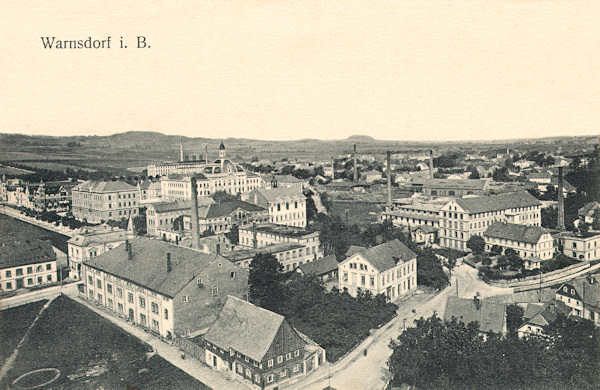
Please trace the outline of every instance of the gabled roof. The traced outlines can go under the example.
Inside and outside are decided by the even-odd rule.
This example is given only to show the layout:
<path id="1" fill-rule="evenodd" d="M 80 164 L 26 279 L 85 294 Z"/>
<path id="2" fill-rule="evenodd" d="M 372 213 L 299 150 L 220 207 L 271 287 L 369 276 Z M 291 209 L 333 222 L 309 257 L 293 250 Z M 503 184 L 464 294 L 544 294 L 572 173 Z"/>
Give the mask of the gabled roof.
<path id="1" fill-rule="evenodd" d="M 399 240 L 396 239 L 391 241 L 375 246 L 356 253 L 370 263 L 379 271 L 382 272 L 396 266 L 398 262 L 404 262 L 415 258 L 417 255 Z"/>
<path id="2" fill-rule="evenodd" d="M 196 276 L 206 269 L 219 262 L 228 262 L 228 260 L 220 256 L 207 254 L 191 249 L 169 244 L 162 241 L 146 238 L 135 238 L 130 241 L 132 256 L 130 261 L 124 244 L 88 261 L 85 265 L 104 271 L 110 274 L 170 297 L 174 297 Z M 170 272 L 167 271 L 166 258 L 170 252 L 172 268 Z"/>
<path id="3" fill-rule="evenodd" d="M 578 215 L 581 216 L 591 216 L 591 214 L 595 209 L 600 208 L 600 203 L 599 203 L 595 201 L 591 201 L 593 202 L 586 203 L 583 207 L 578 209 Z"/>
<path id="4" fill-rule="evenodd" d="M 427 225 L 420 225 L 414 228 L 413 227 L 413 231 L 417 231 L 420 230 L 424 233 L 428 234 L 433 233 L 438 231 L 439 229 L 433 226 Z"/>
<path id="5" fill-rule="evenodd" d="M 348 250 L 345 255 L 346 257 L 347 258 L 355 254 L 363 251 L 367 249 L 366 247 L 352 245 Z"/>
<path id="6" fill-rule="evenodd" d="M 543 327 L 551 324 L 557 319 L 560 314 L 568 316 L 571 310 L 563 301 L 553 301 L 542 304 L 527 304 L 524 315 L 525 323 L 521 326 L 529 324 Z"/>
<path id="7" fill-rule="evenodd" d="M 226 351 L 232 349 L 260 362 L 268 351 L 285 319 L 280 315 L 254 305 L 250 303 L 229 295 L 222 309 L 215 321 L 203 336 L 204 340 L 213 344 Z"/>
<path id="8" fill-rule="evenodd" d="M 76 246 L 85 247 L 96 244 L 117 242 L 124 241 L 127 237 L 127 231 L 119 229 L 114 231 L 95 232 L 85 233 L 78 234 L 70 238 L 67 242 Z"/>
<path id="9" fill-rule="evenodd" d="M 192 204 L 192 200 L 179 200 L 175 201 L 170 201 L 154 202 L 149 204 L 148 207 L 152 206 L 156 212 L 161 213 L 177 211 L 191 210 Z M 199 208 L 207 206 L 215 203 L 213 199 L 209 197 L 199 197 L 198 202 Z"/>
<path id="10" fill-rule="evenodd" d="M 306 199 L 302 192 L 294 188 L 290 187 L 278 187 L 276 188 L 259 188 L 252 190 L 261 194 L 268 201 L 275 201 L 279 200 L 283 198 L 295 198 Z"/>
<path id="11" fill-rule="evenodd" d="M 304 245 L 299 244 L 295 243 L 279 243 L 277 244 L 273 244 L 254 249 L 255 248 L 245 248 L 234 250 L 229 253 L 222 255 L 233 262 L 238 262 L 242 260 L 250 259 L 260 253 L 275 254 L 286 251 L 296 249 L 304 248 Z"/>
<path id="12" fill-rule="evenodd" d="M 122 181 L 110 181 L 106 182 L 100 181 L 86 181 L 73 188 L 73 191 L 101 192 L 104 193 L 112 192 L 131 191 L 135 191 L 136 187 Z"/>
<path id="13" fill-rule="evenodd" d="M 536 244 L 540 241 L 541 236 L 548 233 L 547 229 L 537 226 L 531 226 L 497 221 L 491 224 L 484 233 L 484 237 L 490 237 L 510 240 L 532 244 Z"/>
<path id="14" fill-rule="evenodd" d="M 239 200 L 233 200 L 220 203 L 214 203 L 209 206 L 206 214 L 204 218 L 217 218 L 227 216 L 236 210 L 241 209 L 250 212 L 263 212 L 267 210 L 265 208 L 250 203 Z"/>
<path id="15" fill-rule="evenodd" d="M 335 255 L 330 255 L 310 262 L 299 265 L 300 272 L 305 275 L 313 275 L 318 276 L 327 274 L 337 269 L 339 264 L 337 260 Z"/>
<path id="16" fill-rule="evenodd" d="M 444 315 L 444 320 L 449 321 L 454 317 L 459 322 L 467 324 L 473 322 L 478 322 L 480 331 L 485 332 L 504 333 L 506 330 L 506 305 L 503 303 L 495 303 L 479 299 L 477 305 L 474 299 L 468 299 L 450 296 L 447 299 Z"/>
<path id="17" fill-rule="evenodd" d="M 484 190 L 490 179 L 440 179 L 434 178 L 432 179 L 426 179 L 414 180 L 413 183 L 415 185 L 421 185 L 426 188 L 446 188 L 450 189 L 473 190 Z"/>
<path id="18" fill-rule="evenodd" d="M 562 295 L 578 300 L 582 300 L 585 304 L 600 308 L 600 284 L 598 279 L 594 276 L 590 276 L 589 278 L 578 278 L 573 281 L 562 284 L 556 293 Z M 562 288 L 566 286 L 567 288 L 567 292 Z"/>
<path id="19" fill-rule="evenodd" d="M 484 195 L 475 197 L 461 198 L 455 201 L 462 209 L 469 213 L 478 213 L 503 210 L 522 207 L 536 206 L 540 206 L 541 202 L 527 192 L 523 192 L 505 193 L 497 195 Z"/>
<path id="20" fill-rule="evenodd" d="M 25 265 L 48 262 L 56 260 L 56 255 L 49 240 L 29 239 L 22 239 L 16 240 L 12 237 L 3 237 L 0 249 L 0 269 L 15 267 Z"/>

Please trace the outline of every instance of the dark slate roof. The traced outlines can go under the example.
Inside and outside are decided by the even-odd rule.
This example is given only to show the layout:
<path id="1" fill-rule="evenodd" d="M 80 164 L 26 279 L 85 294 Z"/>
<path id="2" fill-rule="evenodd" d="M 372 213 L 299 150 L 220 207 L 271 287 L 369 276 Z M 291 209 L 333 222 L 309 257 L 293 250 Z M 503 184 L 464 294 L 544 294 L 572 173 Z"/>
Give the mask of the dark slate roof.
<path id="1" fill-rule="evenodd" d="M 189 181 L 192 177 L 194 177 L 201 180 L 206 180 L 207 178 L 204 174 L 200 173 L 194 173 L 182 174 L 176 173 L 172 173 L 168 175 L 167 176 L 167 180 L 185 180 Z"/>
<path id="2" fill-rule="evenodd" d="M 261 361 L 270 348 L 279 329 L 283 323 L 285 317 L 229 295 L 227 300 L 215 321 L 203 336 L 204 340 L 213 344 L 226 351 L 233 349 L 259 362 Z"/>
<path id="3" fill-rule="evenodd" d="M 473 322 L 478 322 L 480 331 L 485 332 L 503 333 L 506 329 L 506 305 L 503 303 L 495 303 L 479 299 L 480 304 L 478 309 L 474 299 L 468 299 L 450 296 L 447 299 L 444 315 L 444 320 L 449 321 L 454 317 L 459 322 L 467 324 Z"/>
<path id="4" fill-rule="evenodd" d="M 173 245 L 157 240 L 146 238 L 135 238 L 129 241 L 132 248 L 132 257 L 130 261 L 124 244 L 86 262 L 85 265 L 101 270 L 170 297 L 174 297 L 180 291 L 193 279 L 194 275 L 198 275 L 214 263 L 229 261 L 220 256 L 203 253 L 195 250 Z M 168 273 L 166 263 L 167 253 L 171 253 L 172 270 Z"/>
<path id="5" fill-rule="evenodd" d="M 236 262 L 249 259 L 260 253 L 274 254 L 286 251 L 295 249 L 304 248 L 304 245 L 299 244 L 295 243 L 279 243 L 277 244 L 267 245 L 257 249 L 251 248 L 247 248 L 235 250 L 223 255 L 225 257 L 231 261 Z"/>
<path id="6" fill-rule="evenodd" d="M 306 263 L 302 264 L 298 267 L 304 275 L 312 275 L 319 276 L 327 274 L 337 269 L 339 264 L 337 260 L 335 255 L 331 255 Z"/>
<path id="7" fill-rule="evenodd" d="M 497 195 L 490 195 L 473 197 L 461 198 L 456 200 L 456 203 L 467 212 L 472 213 L 478 213 L 503 210 L 522 207 L 537 206 L 542 205 L 537 199 L 527 192 L 515 192 L 513 193 L 505 193 Z"/>
<path id="8" fill-rule="evenodd" d="M 534 244 L 538 243 L 542 235 L 548 233 L 544 228 L 537 226 L 530 226 L 496 221 L 486 229 L 483 235 L 489 237 L 504 239 Z"/>
<path id="9" fill-rule="evenodd" d="M 552 324 L 558 318 L 559 314 L 566 316 L 571 312 L 571 308 L 567 307 L 563 301 L 553 301 L 538 305 L 540 304 L 528 304 L 524 314 L 525 324 L 530 324 L 540 326 L 546 326 Z"/>
<path id="10" fill-rule="evenodd" d="M 150 203 L 158 213 L 162 213 L 175 211 L 186 210 L 190 211 L 192 204 L 192 200 L 180 200 L 176 201 L 169 201 Z M 199 197 L 198 202 L 199 208 L 215 203 L 213 199 L 209 197 Z"/>
<path id="11" fill-rule="evenodd" d="M 574 281 L 562 284 L 556 293 L 575 299 L 584 301 L 586 305 L 590 305 L 600 309 L 600 281 L 597 276 L 591 276 L 588 278 L 578 278 Z M 568 286 L 568 292 L 563 292 L 563 286 Z M 575 294 L 571 294 L 571 289 L 574 289 Z"/>
<path id="12" fill-rule="evenodd" d="M 23 240 L 15 240 L 11 237 L 10 239 L 6 238 L 2 240 L 2 244 L 0 247 L 0 269 L 9 268 L 13 267 L 47 262 L 56 260 L 56 255 L 49 240 L 44 240 L 31 239 Z"/>
<path id="13" fill-rule="evenodd" d="M 459 189 L 466 190 L 484 190 L 489 180 L 487 179 L 442 179 L 435 178 L 431 179 L 422 179 L 414 180 L 412 184 L 419 185 L 429 188 Z"/>
<path id="14" fill-rule="evenodd" d="M 210 205 L 207 212 L 205 218 L 217 218 L 227 216 L 236 210 L 240 209 L 251 212 L 263 212 L 267 210 L 265 208 L 250 203 L 239 200 L 233 200 L 220 203 L 215 203 Z"/>
<path id="15" fill-rule="evenodd" d="M 265 223 L 257 226 L 257 231 L 262 233 L 266 233 L 283 236 L 290 237 L 300 237 L 314 233 L 315 232 L 303 228 L 285 225 L 282 225 L 270 223 Z M 240 229 L 247 230 L 252 231 L 252 227 L 251 226 Z"/>
<path id="16" fill-rule="evenodd" d="M 79 246 L 84 247 L 95 244 L 102 243 L 110 243 L 114 242 L 123 241 L 127 238 L 127 231 L 120 229 L 118 230 L 110 231 L 94 232 L 84 233 L 78 234 L 70 238 L 67 242 L 71 244 Z"/>
<path id="17" fill-rule="evenodd" d="M 600 208 L 600 203 L 596 202 L 597 201 L 593 201 L 586 204 L 581 208 L 578 209 L 578 215 L 580 216 L 584 216 L 591 215 L 590 212 L 591 212 L 597 208 Z"/>
<path id="18" fill-rule="evenodd" d="M 73 191 L 103 192 L 110 192 L 131 191 L 135 191 L 136 187 L 130 185 L 122 181 L 110 181 L 106 182 L 98 181 L 87 181 L 80 184 L 73 188 Z"/>
<path id="19" fill-rule="evenodd" d="M 252 190 L 259 193 L 269 201 L 275 201 L 286 198 L 295 198 L 304 199 L 306 198 L 301 191 L 294 188 L 288 187 L 278 187 L 276 188 L 259 188 Z"/>
<path id="20" fill-rule="evenodd" d="M 360 256 L 371 263 L 375 268 L 381 272 L 389 269 L 395 267 L 398 262 L 404 262 L 415 258 L 417 255 L 404 244 L 396 239 L 391 241 L 372 247 L 360 252 L 358 252 Z"/>
<path id="21" fill-rule="evenodd" d="M 355 254 L 363 251 L 367 249 L 366 247 L 352 245 L 348 250 L 345 255 L 346 257 L 347 258 Z"/>

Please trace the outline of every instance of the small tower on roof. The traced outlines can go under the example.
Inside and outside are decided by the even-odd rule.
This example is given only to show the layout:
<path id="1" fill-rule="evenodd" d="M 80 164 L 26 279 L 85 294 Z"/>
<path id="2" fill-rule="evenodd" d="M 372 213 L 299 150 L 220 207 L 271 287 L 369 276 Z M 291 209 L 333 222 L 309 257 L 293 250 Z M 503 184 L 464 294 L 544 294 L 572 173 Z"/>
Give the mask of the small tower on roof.
<path id="1" fill-rule="evenodd" d="M 223 142 L 221 142 L 219 149 L 219 157 L 220 159 L 224 159 L 226 156 L 226 150 Z"/>

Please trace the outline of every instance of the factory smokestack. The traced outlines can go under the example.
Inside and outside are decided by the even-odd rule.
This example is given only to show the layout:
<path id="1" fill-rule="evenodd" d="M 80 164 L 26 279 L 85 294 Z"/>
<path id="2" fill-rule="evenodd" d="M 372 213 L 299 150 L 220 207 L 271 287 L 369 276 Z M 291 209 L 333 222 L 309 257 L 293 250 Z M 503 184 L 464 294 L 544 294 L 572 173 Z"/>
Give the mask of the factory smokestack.
<path id="1" fill-rule="evenodd" d="M 355 143 L 354 145 L 354 154 L 353 152 L 354 158 L 353 156 L 354 162 L 354 182 L 357 182 L 358 180 L 357 162 L 357 148 Z"/>
<path id="2" fill-rule="evenodd" d="M 192 245 L 194 249 L 199 249 L 199 239 L 198 202 L 197 181 L 196 177 L 191 177 L 191 194 L 192 200 L 191 213 L 192 235 Z"/>
<path id="3" fill-rule="evenodd" d="M 558 199 L 558 208 L 557 229 L 563 231 L 565 230 L 564 209 L 563 185 L 563 167 L 559 167 L 558 170 L 558 195 L 557 193 Z"/>
<path id="4" fill-rule="evenodd" d="M 332 174 L 331 179 L 334 180 L 335 178 L 335 173 L 334 158 L 331 159 Z"/>
<path id="5" fill-rule="evenodd" d="M 386 208 L 388 211 L 391 210 L 392 206 L 392 194 L 391 173 L 391 151 L 387 151 L 387 203 Z"/>
<path id="6" fill-rule="evenodd" d="M 205 145 L 205 163 L 208 164 L 208 147 L 209 146 Z"/>
<path id="7" fill-rule="evenodd" d="M 433 150 L 430 150 L 429 153 L 429 178 L 432 179 L 433 177 Z"/>

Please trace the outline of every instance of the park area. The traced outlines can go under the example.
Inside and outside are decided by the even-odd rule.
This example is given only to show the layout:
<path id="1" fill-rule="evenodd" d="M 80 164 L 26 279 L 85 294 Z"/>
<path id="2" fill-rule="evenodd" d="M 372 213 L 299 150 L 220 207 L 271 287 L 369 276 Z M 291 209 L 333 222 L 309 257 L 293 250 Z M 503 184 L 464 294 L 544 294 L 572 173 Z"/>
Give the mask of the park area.
<path id="1" fill-rule="evenodd" d="M 24 389 L 46 384 L 43 388 L 80 389 L 179 389 L 183 388 L 206 389 L 209 388 L 157 355 L 153 355 L 150 347 L 107 320 L 74 301 L 64 296 L 58 296 L 45 310 L 41 311 L 46 301 L 37 302 L 6 310 L 0 312 L 0 358 L 4 364 L 16 347 L 19 351 L 7 373 L 0 381 L 0 388 Z M 19 347 L 19 343 L 39 313 L 39 317 Z"/>

